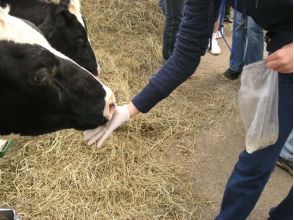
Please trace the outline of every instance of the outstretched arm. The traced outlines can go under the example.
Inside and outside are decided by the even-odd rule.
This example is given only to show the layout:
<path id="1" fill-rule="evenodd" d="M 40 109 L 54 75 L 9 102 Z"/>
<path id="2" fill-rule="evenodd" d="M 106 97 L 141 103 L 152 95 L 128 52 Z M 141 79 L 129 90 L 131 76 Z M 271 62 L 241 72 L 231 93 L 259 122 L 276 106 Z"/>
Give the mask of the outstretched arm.
<path id="1" fill-rule="evenodd" d="M 147 112 L 160 101 L 165 98 L 175 89 L 189 77 L 194 73 L 200 61 L 200 57 L 204 55 L 207 48 L 209 35 L 209 23 L 211 18 L 214 21 L 214 17 L 209 18 L 209 0 L 186 0 L 184 7 L 184 16 L 180 25 L 179 31 L 175 45 L 174 51 L 172 55 L 157 73 L 151 78 L 149 82 L 137 96 L 132 99 L 133 104 L 139 111 L 144 113 Z M 214 22 L 211 22 L 212 26 Z"/>
<path id="2" fill-rule="evenodd" d="M 204 55 L 207 48 L 210 29 L 209 26 L 214 24 L 218 4 L 210 4 L 213 0 L 186 0 L 184 7 L 184 16 L 181 22 L 173 54 L 156 74 L 151 78 L 149 82 L 144 88 L 128 105 L 118 106 L 111 120 L 105 125 L 89 131 L 85 131 L 85 139 L 90 145 L 98 140 L 98 146 L 101 146 L 104 140 L 118 127 L 126 121 L 140 112 L 144 113 L 147 112 L 160 101 L 165 98 L 190 76 L 194 73 L 200 61 L 200 57 Z M 209 15 L 213 14 L 215 15 L 209 18 Z M 212 11 L 213 13 L 208 13 Z"/>

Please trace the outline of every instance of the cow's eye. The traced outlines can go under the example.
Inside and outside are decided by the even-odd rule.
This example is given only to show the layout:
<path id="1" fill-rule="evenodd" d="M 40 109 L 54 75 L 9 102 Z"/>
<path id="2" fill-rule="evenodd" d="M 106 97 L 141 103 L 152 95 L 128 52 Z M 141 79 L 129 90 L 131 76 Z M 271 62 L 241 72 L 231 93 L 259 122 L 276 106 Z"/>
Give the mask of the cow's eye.
<path id="1" fill-rule="evenodd" d="M 79 39 L 76 41 L 76 45 L 79 47 L 80 47 L 84 46 L 85 42 L 85 40 L 83 39 Z"/>
<path id="2" fill-rule="evenodd" d="M 34 73 L 33 78 L 33 83 L 38 85 L 42 85 L 43 84 L 47 81 L 49 73 L 48 75 L 48 69 L 46 68 L 42 68 L 40 69 Z"/>

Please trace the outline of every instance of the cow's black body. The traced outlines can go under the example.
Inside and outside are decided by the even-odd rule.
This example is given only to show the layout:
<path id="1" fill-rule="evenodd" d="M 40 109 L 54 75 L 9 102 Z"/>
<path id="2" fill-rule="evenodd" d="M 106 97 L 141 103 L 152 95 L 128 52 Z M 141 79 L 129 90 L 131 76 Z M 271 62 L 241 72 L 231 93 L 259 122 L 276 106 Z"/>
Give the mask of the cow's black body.
<path id="1" fill-rule="evenodd" d="M 60 129 L 71 128 L 81 130 L 93 128 L 105 123 L 106 119 L 103 115 L 103 110 L 105 106 L 105 91 L 102 85 L 93 76 L 71 61 L 57 56 L 41 46 L 29 44 L 21 44 L 0 40 L 0 127 L 0 135 L 6 135 L 12 133 L 23 135 L 37 135 L 55 131 Z"/>
<path id="2" fill-rule="evenodd" d="M 80 65 L 89 70 L 92 74 L 97 75 L 97 64 L 95 55 L 88 40 L 86 30 L 78 20 L 77 17 L 68 10 L 69 0 L 64 0 L 57 4 L 43 1 L 33 0 L 0 0 L 0 6 L 4 6 L 9 5 L 11 15 L 25 19 L 33 23 L 41 30 L 45 37 L 53 47 L 72 59 Z"/>

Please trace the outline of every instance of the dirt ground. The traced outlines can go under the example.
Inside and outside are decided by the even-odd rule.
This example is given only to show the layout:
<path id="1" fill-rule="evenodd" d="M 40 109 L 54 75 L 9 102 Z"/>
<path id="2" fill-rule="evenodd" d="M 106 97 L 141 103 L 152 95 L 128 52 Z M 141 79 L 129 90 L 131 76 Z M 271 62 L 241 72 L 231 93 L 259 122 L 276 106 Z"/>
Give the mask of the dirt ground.
<path id="1" fill-rule="evenodd" d="M 196 190 L 203 193 L 203 196 L 208 198 L 212 205 L 204 209 L 201 219 L 207 220 L 212 219 L 218 214 L 219 209 L 225 185 L 238 158 L 239 153 L 244 149 L 244 133 L 241 120 L 237 111 L 232 111 L 231 115 L 226 120 L 218 119 L 217 117 L 213 118 L 209 129 L 203 129 L 197 132 L 197 141 L 195 145 L 195 162 L 191 171 L 194 185 Z M 197 91 L 197 86 L 201 87 L 200 90 L 205 88 L 203 85 L 208 89 L 216 90 L 219 95 L 225 99 L 231 99 L 236 105 L 238 88 L 240 84 L 240 80 L 232 81 L 226 80 L 222 75 L 228 66 L 229 51 L 222 39 L 218 40 L 222 49 L 221 55 L 217 56 L 206 54 L 196 74 L 189 83 L 194 84 Z M 273 173 L 256 207 L 248 219 L 253 220 L 266 219 L 270 208 L 275 206 L 286 196 L 292 185 L 292 176 L 288 173 L 280 168 L 276 168 Z M 196 104 L 206 104 L 202 99 L 202 103 Z"/>

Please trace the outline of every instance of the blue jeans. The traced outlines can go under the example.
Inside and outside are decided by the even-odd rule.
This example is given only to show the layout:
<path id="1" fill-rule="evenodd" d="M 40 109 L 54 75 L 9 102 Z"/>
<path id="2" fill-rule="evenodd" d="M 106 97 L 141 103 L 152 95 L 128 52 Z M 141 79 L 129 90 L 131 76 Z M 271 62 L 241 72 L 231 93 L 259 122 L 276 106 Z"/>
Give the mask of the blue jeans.
<path id="1" fill-rule="evenodd" d="M 239 12 L 235 11 L 233 29 L 232 50 L 230 58 L 230 69 L 238 72 L 242 72 L 243 66 L 252 63 L 259 61 L 263 59 L 263 52 L 264 44 L 263 31 L 254 21 L 251 17 L 247 17 L 247 28 L 245 27 L 246 21 Z"/>
<path id="2" fill-rule="evenodd" d="M 162 10 L 165 16 L 165 11 L 164 0 L 159 0 L 159 5 Z"/>
<path id="3" fill-rule="evenodd" d="M 292 131 L 289 136 L 280 154 L 280 158 L 281 157 L 286 160 L 291 161 L 293 161 L 293 131 Z"/>
<path id="4" fill-rule="evenodd" d="M 164 0 L 164 4 L 165 22 L 163 37 L 163 56 L 164 60 L 166 60 L 170 57 L 173 52 L 176 39 L 179 28 L 180 22 L 181 24 L 181 19 L 183 16 L 183 10 L 184 0 Z"/>
<path id="5" fill-rule="evenodd" d="M 286 74 L 279 74 L 279 105 L 278 109 L 279 113 L 279 136 L 277 142 L 273 145 L 250 154 L 248 154 L 245 150 L 241 153 L 232 173 L 227 183 L 224 194 L 219 215 L 215 218 L 218 220 L 244 220 L 248 216 L 258 200 L 275 166 L 277 160 L 284 144 L 293 128 L 293 74 L 288 75 Z M 270 220 L 292 220 L 293 213 L 292 206 L 293 200 L 292 189 L 284 201 L 270 212 Z"/>

